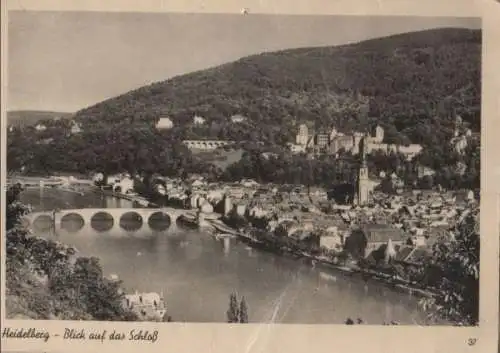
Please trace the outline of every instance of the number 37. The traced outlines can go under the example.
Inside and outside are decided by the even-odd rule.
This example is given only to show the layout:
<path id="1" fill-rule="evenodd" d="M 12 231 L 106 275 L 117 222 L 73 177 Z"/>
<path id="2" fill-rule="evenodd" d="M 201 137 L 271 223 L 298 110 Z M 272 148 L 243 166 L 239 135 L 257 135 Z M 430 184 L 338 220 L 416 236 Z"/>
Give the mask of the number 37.
<path id="1" fill-rule="evenodd" d="M 467 340 L 467 344 L 470 346 L 474 346 L 477 342 L 477 338 L 470 338 Z"/>

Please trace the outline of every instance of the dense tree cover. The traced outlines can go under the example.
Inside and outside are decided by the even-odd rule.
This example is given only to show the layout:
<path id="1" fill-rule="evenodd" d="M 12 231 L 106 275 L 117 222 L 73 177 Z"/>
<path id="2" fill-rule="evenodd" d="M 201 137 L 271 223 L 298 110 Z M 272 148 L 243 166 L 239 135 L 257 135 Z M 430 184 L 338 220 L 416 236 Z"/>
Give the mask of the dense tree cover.
<path id="1" fill-rule="evenodd" d="M 479 263 L 480 253 L 479 208 L 474 208 L 463 215 L 454 232 L 454 238 L 449 241 L 436 244 L 433 250 L 433 255 L 427 266 L 431 267 L 433 271 L 437 271 L 436 278 L 436 286 L 442 294 L 432 300 L 427 300 L 423 302 L 433 317 L 440 317 L 459 325 L 477 325 L 479 321 Z"/>
<path id="2" fill-rule="evenodd" d="M 317 159 L 311 159 L 304 155 L 294 155 L 285 152 L 270 155 L 262 152 L 261 148 L 255 148 L 244 153 L 240 161 L 229 166 L 222 175 L 222 179 L 234 181 L 246 178 L 252 178 L 259 182 L 271 182 L 285 184 L 321 185 L 328 186 L 344 180 L 353 180 L 355 177 L 356 169 L 359 164 L 355 158 L 349 157 L 337 159 L 333 156 L 322 156 Z"/>
<path id="3" fill-rule="evenodd" d="M 342 46 L 294 49 L 256 55 L 210 69 L 192 73 L 149 85 L 79 111 L 76 116 L 87 128 L 139 122 L 150 124 L 163 114 L 171 117 L 175 124 L 185 128 L 185 136 L 259 140 L 269 143 L 282 143 L 294 137 L 297 121 L 313 121 L 319 127 L 335 126 L 340 130 L 364 129 L 376 122 L 385 127 L 388 133 L 388 139 L 398 138 L 430 146 L 444 143 L 443 135 L 450 136 L 452 120 L 457 113 L 476 131 L 480 129 L 480 86 L 481 31 L 451 28 L 409 33 Z M 193 126 L 193 115 L 200 115 L 208 121 L 205 127 Z M 240 114 L 248 118 L 247 122 L 236 124 L 231 122 L 230 117 L 234 114 Z"/>
<path id="4" fill-rule="evenodd" d="M 186 173 L 200 173 L 210 171 L 210 167 L 201 160 L 192 155 L 188 149 L 183 145 L 177 132 L 160 132 L 151 127 L 135 126 L 118 126 L 112 129 L 97 129 L 73 135 L 60 134 L 49 129 L 42 133 L 52 140 L 41 144 L 39 134 L 32 131 L 16 130 L 9 134 L 8 143 L 8 166 L 11 171 L 18 170 L 25 165 L 25 172 L 40 173 L 50 173 L 56 171 L 87 173 L 94 172 L 102 172 L 106 175 L 123 172 L 127 172 L 133 175 L 140 174 L 145 175 L 155 173 L 170 176 L 180 176 Z"/>
<path id="5" fill-rule="evenodd" d="M 122 295 L 119 282 L 106 279 L 103 275 L 102 269 L 97 258 L 79 257 L 75 259 L 75 249 L 55 241 L 33 236 L 19 223 L 22 216 L 29 209 L 18 201 L 18 196 L 21 191 L 19 185 L 7 190 L 6 227 L 6 305 L 9 315 L 24 315 L 32 318 L 43 319 L 94 320 L 135 320 L 136 316 L 132 313 L 123 309 L 121 305 Z"/>

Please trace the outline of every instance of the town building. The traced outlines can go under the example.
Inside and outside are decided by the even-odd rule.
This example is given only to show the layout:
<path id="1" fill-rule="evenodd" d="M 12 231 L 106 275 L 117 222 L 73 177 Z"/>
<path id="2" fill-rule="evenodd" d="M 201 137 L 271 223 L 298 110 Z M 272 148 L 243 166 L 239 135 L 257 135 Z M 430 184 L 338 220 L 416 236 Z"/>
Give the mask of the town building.
<path id="1" fill-rule="evenodd" d="M 36 125 L 35 128 L 38 131 L 44 131 L 48 128 L 43 124 L 40 123 Z"/>
<path id="2" fill-rule="evenodd" d="M 296 137 L 296 144 L 300 146 L 306 146 L 309 140 L 309 130 L 307 125 L 305 124 L 301 124 L 299 127 L 298 133 Z"/>
<path id="3" fill-rule="evenodd" d="M 292 143 L 288 143 L 287 145 L 290 150 L 293 154 L 305 153 L 306 152 L 306 148 L 305 145 L 294 144 Z"/>
<path id="4" fill-rule="evenodd" d="M 398 248 L 407 243 L 407 238 L 402 230 L 385 224 L 365 224 L 360 227 L 352 231 L 345 241 L 344 249 L 355 258 L 366 258 L 372 254 L 372 252 L 380 250 L 385 250 L 390 241 L 391 246 Z"/>
<path id="5" fill-rule="evenodd" d="M 161 321 L 165 316 L 167 311 L 165 302 L 162 295 L 154 292 L 148 293 L 140 293 L 136 291 L 134 294 L 125 294 L 122 305 L 125 309 L 131 310 L 137 314 L 141 320 L 148 321 Z"/>

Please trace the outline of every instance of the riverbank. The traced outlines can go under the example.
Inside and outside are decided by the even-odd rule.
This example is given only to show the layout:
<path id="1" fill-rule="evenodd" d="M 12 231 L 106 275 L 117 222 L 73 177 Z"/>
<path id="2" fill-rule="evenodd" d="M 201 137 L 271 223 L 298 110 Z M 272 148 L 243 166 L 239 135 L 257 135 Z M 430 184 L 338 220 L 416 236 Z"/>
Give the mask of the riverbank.
<path id="1" fill-rule="evenodd" d="M 365 280 L 371 279 L 385 284 L 387 287 L 421 297 L 425 297 L 430 298 L 435 297 L 438 293 L 429 289 L 416 287 L 414 283 L 377 271 L 369 269 L 365 269 L 355 265 L 348 266 L 339 264 L 334 262 L 325 256 L 315 255 L 302 251 L 294 251 L 289 249 L 277 248 L 264 240 L 258 239 L 250 234 L 250 232 L 240 232 L 221 221 L 212 221 L 211 224 L 217 231 L 231 234 L 249 246 L 265 251 L 274 253 L 279 255 L 292 257 L 296 259 L 300 259 L 310 261 L 311 265 L 316 267 L 320 266 L 338 272 L 348 275 L 356 275 L 360 276 Z"/>
<path id="2" fill-rule="evenodd" d="M 402 278 L 372 269 L 362 268 L 354 264 L 348 265 L 344 265 L 337 263 L 325 256 L 316 255 L 303 251 L 294 251 L 290 249 L 278 248 L 270 243 L 252 236 L 247 232 L 241 232 L 236 230 L 229 225 L 225 223 L 219 218 L 213 219 L 207 218 L 206 221 L 218 232 L 235 237 L 247 244 L 248 246 L 283 256 L 287 256 L 308 261 L 314 266 L 320 266 L 333 271 L 340 272 L 344 274 L 361 276 L 365 280 L 369 279 L 377 281 L 394 290 L 400 291 L 421 297 L 431 298 L 439 294 L 431 289 L 419 287 L 417 283 L 413 283 Z M 105 195 L 124 199 L 136 202 L 140 200 L 140 204 L 145 207 L 154 205 L 145 198 L 138 195 L 127 195 L 108 190 L 109 191 L 102 191 Z M 187 223 L 192 225 L 194 220 L 189 219 Z"/>

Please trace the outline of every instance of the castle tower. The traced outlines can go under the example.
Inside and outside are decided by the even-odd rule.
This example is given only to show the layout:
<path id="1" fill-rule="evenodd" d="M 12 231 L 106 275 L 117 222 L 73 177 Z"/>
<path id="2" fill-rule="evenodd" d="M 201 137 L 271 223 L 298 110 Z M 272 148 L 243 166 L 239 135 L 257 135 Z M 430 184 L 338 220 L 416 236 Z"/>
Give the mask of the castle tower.
<path id="1" fill-rule="evenodd" d="M 338 132 L 334 126 L 331 130 L 329 140 L 330 138 L 330 142 L 334 140 L 337 137 L 338 133 Z"/>
<path id="2" fill-rule="evenodd" d="M 357 205 L 363 205 L 367 203 L 369 198 L 369 188 L 368 167 L 366 161 L 367 148 L 366 139 L 367 138 L 363 138 L 360 143 L 360 160 L 361 164 L 358 173 L 357 198 L 358 196 Z"/>
<path id="3" fill-rule="evenodd" d="M 355 154 L 360 154 L 361 152 L 361 142 L 363 138 L 364 135 L 362 133 L 356 132 L 353 135 L 353 142 L 352 153 Z M 365 143 L 366 145 L 366 140 Z"/>

